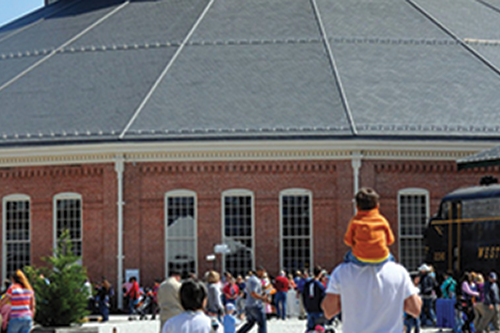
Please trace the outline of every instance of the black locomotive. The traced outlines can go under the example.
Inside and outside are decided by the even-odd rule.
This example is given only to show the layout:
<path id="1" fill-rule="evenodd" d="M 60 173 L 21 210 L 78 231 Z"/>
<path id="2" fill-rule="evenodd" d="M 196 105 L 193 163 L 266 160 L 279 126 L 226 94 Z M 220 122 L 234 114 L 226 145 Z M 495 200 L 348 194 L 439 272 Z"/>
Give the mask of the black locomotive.
<path id="1" fill-rule="evenodd" d="M 500 185 L 495 184 L 484 186 L 479 186 L 460 189 L 450 193 L 442 199 L 438 213 L 430 219 L 425 235 L 426 247 L 426 262 L 433 264 L 436 270 L 441 272 L 450 271 L 457 273 L 468 271 L 476 271 L 486 273 L 492 271 L 500 272 Z"/>

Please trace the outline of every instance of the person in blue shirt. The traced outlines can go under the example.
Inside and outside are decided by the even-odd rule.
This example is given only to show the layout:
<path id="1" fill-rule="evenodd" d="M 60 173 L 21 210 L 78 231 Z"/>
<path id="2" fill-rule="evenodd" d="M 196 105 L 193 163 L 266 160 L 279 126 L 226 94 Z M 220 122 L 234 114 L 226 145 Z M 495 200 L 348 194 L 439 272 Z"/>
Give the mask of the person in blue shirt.
<path id="1" fill-rule="evenodd" d="M 454 299 L 456 295 L 456 287 L 457 283 L 449 272 L 444 272 L 446 273 L 443 273 L 444 282 L 442 283 L 440 288 L 442 293 L 442 298 L 447 299 Z"/>
<path id="2" fill-rule="evenodd" d="M 236 328 L 240 323 L 240 322 L 234 315 L 236 309 L 235 305 L 231 303 L 227 303 L 226 306 L 226 313 L 223 319 L 224 332 L 227 333 L 234 333 L 236 332 Z"/>

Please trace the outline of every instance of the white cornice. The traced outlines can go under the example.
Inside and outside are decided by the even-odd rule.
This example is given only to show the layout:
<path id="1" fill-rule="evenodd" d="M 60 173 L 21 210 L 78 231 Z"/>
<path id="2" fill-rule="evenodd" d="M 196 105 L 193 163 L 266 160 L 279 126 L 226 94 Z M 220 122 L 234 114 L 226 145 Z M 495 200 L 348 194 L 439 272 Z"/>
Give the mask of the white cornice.
<path id="1" fill-rule="evenodd" d="M 124 158 L 126 162 L 170 162 L 193 161 L 253 161 L 276 160 L 349 160 L 353 157 L 369 160 L 445 160 L 453 161 L 495 146 L 499 142 L 483 141 L 401 141 L 352 140 L 348 141 L 336 140 L 328 140 L 308 141 L 290 141 L 188 142 L 140 143 L 128 143 L 106 144 L 12 148 L 0 149 L 0 167 L 50 165 L 110 163 L 115 162 L 117 157 Z"/>

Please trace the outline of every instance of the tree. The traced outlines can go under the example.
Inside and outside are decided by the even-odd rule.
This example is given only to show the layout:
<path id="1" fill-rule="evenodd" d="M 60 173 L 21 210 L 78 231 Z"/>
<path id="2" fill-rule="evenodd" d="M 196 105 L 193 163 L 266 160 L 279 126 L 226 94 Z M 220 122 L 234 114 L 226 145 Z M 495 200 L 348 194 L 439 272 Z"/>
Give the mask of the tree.
<path id="1" fill-rule="evenodd" d="M 36 300 L 36 305 L 35 322 L 45 327 L 59 327 L 81 322 L 84 317 L 88 315 L 87 306 L 88 291 L 84 287 L 87 277 L 86 269 L 79 263 L 80 258 L 73 253 L 72 248 L 72 243 L 69 237 L 69 233 L 66 229 L 59 239 L 57 248 L 53 256 L 45 257 L 42 260 L 47 263 L 48 267 L 35 268 L 28 266 L 26 270 L 34 289 Z"/>

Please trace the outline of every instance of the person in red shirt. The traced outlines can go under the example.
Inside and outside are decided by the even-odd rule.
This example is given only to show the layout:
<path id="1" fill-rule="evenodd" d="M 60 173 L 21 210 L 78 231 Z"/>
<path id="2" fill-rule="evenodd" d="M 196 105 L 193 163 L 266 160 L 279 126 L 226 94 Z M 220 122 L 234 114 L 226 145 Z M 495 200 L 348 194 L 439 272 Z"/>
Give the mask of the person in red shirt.
<path id="1" fill-rule="evenodd" d="M 275 286 L 276 292 L 275 299 L 275 303 L 277 314 L 277 318 L 284 320 L 286 319 L 286 311 L 287 295 L 289 288 L 289 281 L 284 271 L 281 271 L 278 277 L 275 278 Z"/>
<path id="2" fill-rule="evenodd" d="M 131 284 L 130 288 L 128 290 L 124 296 L 128 298 L 129 300 L 129 305 L 128 303 L 129 309 L 128 307 L 130 316 L 131 315 L 128 320 L 134 320 L 135 308 L 136 303 L 140 295 L 140 288 L 138 283 L 136 277 L 132 277 L 128 280 Z"/>
<path id="3" fill-rule="evenodd" d="M 226 304 L 229 303 L 235 304 L 238 297 L 240 291 L 238 286 L 235 281 L 234 277 L 230 276 L 227 282 L 224 286 L 222 291 L 224 295 Z"/>

